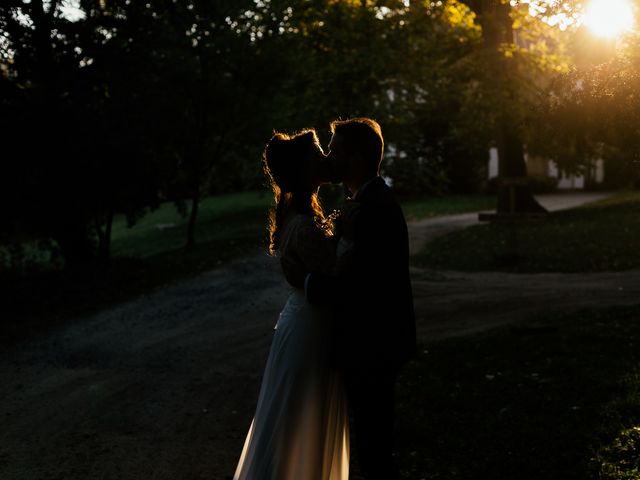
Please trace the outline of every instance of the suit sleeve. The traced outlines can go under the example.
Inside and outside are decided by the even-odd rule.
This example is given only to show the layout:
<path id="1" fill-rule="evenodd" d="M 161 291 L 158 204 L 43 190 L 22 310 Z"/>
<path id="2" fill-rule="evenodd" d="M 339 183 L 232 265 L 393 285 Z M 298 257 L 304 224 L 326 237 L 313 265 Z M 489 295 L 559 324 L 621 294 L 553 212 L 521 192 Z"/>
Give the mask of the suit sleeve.
<path id="1" fill-rule="evenodd" d="M 333 275 L 314 271 L 307 277 L 306 286 L 307 300 L 313 304 L 339 304 L 349 299 L 354 300 L 365 300 L 365 295 L 377 295 L 384 283 L 380 277 L 394 268 L 399 264 L 397 240 L 398 234 L 398 227 L 393 220 L 393 216 L 389 210 L 379 207 L 373 208 L 361 208 L 352 220 L 353 246 L 347 266 Z"/>

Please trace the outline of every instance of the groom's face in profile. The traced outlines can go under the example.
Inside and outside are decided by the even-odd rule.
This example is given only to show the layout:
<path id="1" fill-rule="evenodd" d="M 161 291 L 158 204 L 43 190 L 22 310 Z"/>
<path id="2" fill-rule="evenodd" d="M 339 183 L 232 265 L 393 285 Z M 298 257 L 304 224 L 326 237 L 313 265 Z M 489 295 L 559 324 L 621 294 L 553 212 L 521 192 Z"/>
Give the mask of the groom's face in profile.
<path id="1" fill-rule="evenodd" d="M 344 141 L 339 134 L 334 133 L 329 144 L 329 152 L 327 156 L 327 161 L 329 166 L 330 176 L 330 181 L 333 183 L 339 183 L 344 181 L 346 173 L 348 169 L 348 161 L 349 159 L 344 147 Z"/>

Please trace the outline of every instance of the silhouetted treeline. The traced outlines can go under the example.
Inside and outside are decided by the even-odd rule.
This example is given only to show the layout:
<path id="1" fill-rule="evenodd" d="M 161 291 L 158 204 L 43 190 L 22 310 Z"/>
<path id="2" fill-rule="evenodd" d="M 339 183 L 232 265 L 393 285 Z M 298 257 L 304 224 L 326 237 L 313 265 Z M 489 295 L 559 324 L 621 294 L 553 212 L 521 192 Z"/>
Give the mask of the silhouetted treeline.
<path id="1" fill-rule="evenodd" d="M 131 224 L 162 202 L 171 201 L 189 217 L 186 245 L 194 244 L 199 200 L 205 195 L 259 188 L 263 184 L 259 160 L 263 146 L 273 131 L 314 126 L 322 130 L 333 118 L 364 115 L 380 119 L 389 143 L 386 171 L 400 194 L 438 193 L 445 190 L 476 191 L 484 187 L 488 147 L 510 148 L 504 156 L 519 175 L 524 143 L 533 139 L 529 116 L 567 53 L 559 32 L 510 4 L 491 11 L 489 1 L 431 2 L 328 0 L 145 0 L 80 0 L 76 2 L 6 0 L 0 7 L 0 123 L 2 170 L 0 177 L 0 243 L 7 245 L 34 239 L 56 243 L 66 263 L 82 263 L 109 255 L 110 229 L 115 214 L 125 214 Z M 507 44 L 516 24 L 532 38 L 529 45 Z M 531 48 L 535 41 L 543 41 L 548 49 Z"/>

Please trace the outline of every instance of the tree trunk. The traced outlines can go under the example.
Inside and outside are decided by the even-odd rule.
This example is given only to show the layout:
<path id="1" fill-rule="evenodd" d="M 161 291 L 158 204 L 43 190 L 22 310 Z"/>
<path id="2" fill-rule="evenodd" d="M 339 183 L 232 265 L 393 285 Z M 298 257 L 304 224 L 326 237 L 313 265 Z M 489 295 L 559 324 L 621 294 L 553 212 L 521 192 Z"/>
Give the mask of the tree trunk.
<path id="1" fill-rule="evenodd" d="M 527 178 L 527 169 L 524 157 L 524 147 L 515 121 L 503 118 L 498 120 L 497 129 L 497 141 L 499 161 L 498 170 L 498 176 L 502 179 Z M 506 184 L 498 186 L 497 203 L 497 213 L 534 213 L 546 211 L 533 196 L 528 185 L 514 184 L 510 185 Z"/>
<path id="2" fill-rule="evenodd" d="M 198 182 L 193 191 L 191 201 L 192 203 L 189 218 L 187 230 L 187 248 L 192 248 L 195 244 L 195 230 L 199 206 L 200 198 L 201 197 L 200 190 L 200 186 Z"/>
<path id="3" fill-rule="evenodd" d="M 198 93 L 198 97 L 193 98 L 194 105 L 197 105 L 195 110 L 198 121 L 197 127 L 198 133 L 196 139 L 194 148 L 191 152 L 191 206 L 187 229 L 187 239 L 186 248 L 192 248 L 196 242 L 195 235 L 202 185 L 210 171 L 206 169 L 207 163 L 205 157 L 207 150 L 204 145 L 208 141 L 209 127 L 210 91 L 208 87 L 208 78 L 211 73 L 209 61 L 206 55 L 199 54 L 198 58 L 200 69 L 199 87 L 194 94 Z"/>
<path id="4" fill-rule="evenodd" d="M 61 254 L 65 261 L 66 267 L 74 269 L 80 267 L 84 267 L 93 263 L 94 259 L 94 248 L 88 234 L 86 225 L 73 219 L 68 222 L 62 221 L 53 232 L 52 236 L 59 245 Z"/>
<path id="5" fill-rule="evenodd" d="M 100 227 L 98 228 L 99 246 L 99 258 L 103 261 L 107 262 L 110 258 L 110 249 L 112 230 L 113 218 L 114 216 L 113 211 L 109 211 L 105 219 L 104 231 L 102 231 Z"/>
<path id="6" fill-rule="evenodd" d="M 110 210 L 107 219 L 107 223 L 105 227 L 105 242 L 106 240 L 105 249 L 105 259 L 110 259 L 110 250 L 112 233 L 112 229 L 114 214 L 112 210 Z"/>
<path id="7" fill-rule="evenodd" d="M 37 61 L 36 62 L 36 80 L 46 103 L 57 89 L 57 76 L 54 70 L 54 57 L 53 46 L 51 38 L 52 32 L 52 22 L 54 11 L 57 7 L 58 1 L 51 2 L 49 12 L 45 12 L 44 7 L 45 2 L 42 0 L 34 0 L 29 11 L 30 16 L 33 22 L 34 36 L 34 44 Z"/>
<path id="8" fill-rule="evenodd" d="M 499 0 L 475 0 L 468 3 L 478 15 L 483 34 L 483 39 L 487 56 L 493 66 L 488 73 L 490 86 L 495 93 L 497 113 L 496 126 L 496 138 L 499 160 L 499 178 L 527 177 L 527 173 L 521 129 L 521 122 L 516 112 L 518 108 L 516 86 L 513 81 L 516 67 L 513 59 L 507 58 L 502 50 L 513 43 L 513 23 L 510 2 Z M 546 211 L 536 200 L 527 185 L 499 186 L 497 201 L 497 213 L 542 212 Z"/>

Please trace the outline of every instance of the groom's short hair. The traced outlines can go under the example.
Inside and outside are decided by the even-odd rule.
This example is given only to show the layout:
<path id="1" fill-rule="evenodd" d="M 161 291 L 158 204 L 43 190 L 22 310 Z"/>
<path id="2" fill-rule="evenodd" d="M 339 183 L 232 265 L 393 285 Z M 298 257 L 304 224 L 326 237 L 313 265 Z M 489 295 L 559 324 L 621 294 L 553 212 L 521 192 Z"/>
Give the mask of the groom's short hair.
<path id="1" fill-rule="evenodd" d="M 331 134 L 339 134 L 347 153 L 359 153 L 372 171 L 378 172 L 382 159 L 384 148 L 384 142 L 380 126 L 375 120 L 368 118 L 354 118 L 346 120 L 334 120 L 330 125 Z"/>

